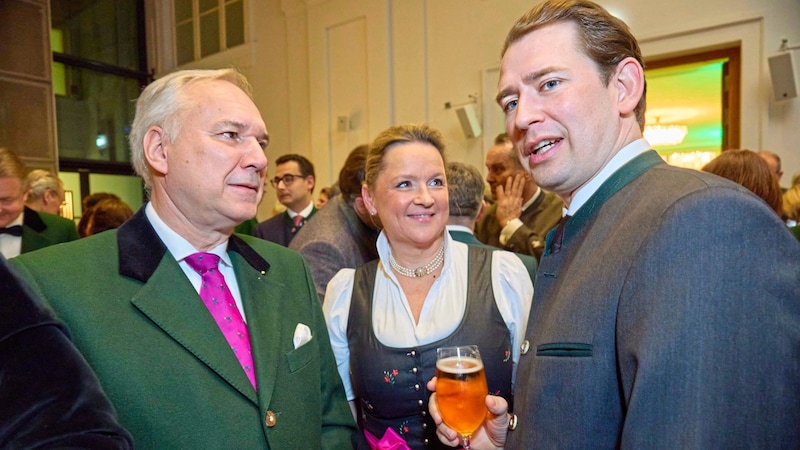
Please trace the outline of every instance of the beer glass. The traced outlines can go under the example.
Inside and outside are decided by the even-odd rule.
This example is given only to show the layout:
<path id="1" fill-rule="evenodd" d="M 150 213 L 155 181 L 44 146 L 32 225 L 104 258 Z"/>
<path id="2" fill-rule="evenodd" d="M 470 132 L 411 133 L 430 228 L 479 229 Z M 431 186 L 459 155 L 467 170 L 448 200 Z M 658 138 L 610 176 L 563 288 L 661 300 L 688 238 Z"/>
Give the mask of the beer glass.
<path id="1" fill-rule="evenodd" d="M 472 434 L 484 421 L 487 411 L 485 400 L 488 390 L 483 365 L 477 345 L 466 346 L 447 347 L 437 348 L 437 404 L 443 420 L 446 425 L 461 435 L 463 449 L 470 450 L 470 438 Z"/>

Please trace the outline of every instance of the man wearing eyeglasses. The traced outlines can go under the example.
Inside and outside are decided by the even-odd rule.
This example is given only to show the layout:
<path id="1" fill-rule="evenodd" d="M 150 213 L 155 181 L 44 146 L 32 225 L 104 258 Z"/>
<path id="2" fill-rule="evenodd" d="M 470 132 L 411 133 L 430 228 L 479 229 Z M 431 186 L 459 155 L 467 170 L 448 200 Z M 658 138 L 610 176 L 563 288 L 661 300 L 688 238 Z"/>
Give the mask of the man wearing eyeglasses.
<path id="1" fill-rule="evenodd" d="M 307 158 L 297 154 L 287 154 L 276 159 L 276 173 L 274 178 L 270 180 L 271 185 L 276 189 L 279 202 L 288 208 L 284 212 L 258 224 L 253 231 L 255 236 L 287 247 L 297 232 L 317 211 L 313 201 L 312 194 L 315 184 L 314 166 Z"/>

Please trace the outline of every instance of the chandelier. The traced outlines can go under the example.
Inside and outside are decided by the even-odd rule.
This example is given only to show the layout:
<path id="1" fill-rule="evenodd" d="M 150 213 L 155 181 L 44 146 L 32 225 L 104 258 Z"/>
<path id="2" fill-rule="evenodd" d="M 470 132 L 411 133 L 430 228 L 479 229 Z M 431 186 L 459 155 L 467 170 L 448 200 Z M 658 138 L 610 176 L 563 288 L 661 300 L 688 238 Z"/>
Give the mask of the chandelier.
<path id="1" fill-rule="evenodd" d="M 688 127 L 685 125 L 678 125 L 674 124 L 666 125 L 661 125 L 659 122 L 659 118 L 657 116 L 655 125 L 646 125 L 643 133 L 646 140 L 653 146 L 670 146 L 677 145 L 683 142 L 688 132 Z"/>

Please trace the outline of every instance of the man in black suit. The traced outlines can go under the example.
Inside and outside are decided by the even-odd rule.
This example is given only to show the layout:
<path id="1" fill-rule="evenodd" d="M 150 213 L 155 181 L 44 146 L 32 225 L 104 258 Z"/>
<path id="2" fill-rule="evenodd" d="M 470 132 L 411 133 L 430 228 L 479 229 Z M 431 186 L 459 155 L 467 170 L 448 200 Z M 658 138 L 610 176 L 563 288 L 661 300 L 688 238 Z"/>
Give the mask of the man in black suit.
<path id="1" fill-rule="evenodd" d="M 12 258 L 20 254 L 36 250 L 55 244 L 75 240 L 79 237 L 74 223 L 67 219 L 51 214 L 35 211 L 25 206 L 28 192 L 27 170 L 24 164 L 16 154 L 5 148 L 0 148 L 0 253 L 7 258 Z"/>

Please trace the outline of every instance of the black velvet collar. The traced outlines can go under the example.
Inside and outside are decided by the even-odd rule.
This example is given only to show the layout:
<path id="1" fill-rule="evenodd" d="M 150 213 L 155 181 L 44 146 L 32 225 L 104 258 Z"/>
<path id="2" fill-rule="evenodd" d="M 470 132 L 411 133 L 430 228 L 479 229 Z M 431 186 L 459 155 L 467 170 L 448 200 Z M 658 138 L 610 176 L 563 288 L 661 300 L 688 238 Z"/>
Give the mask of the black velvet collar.
<path id="1" fill-rule="evenodd" d="M 168 250 L 157 234 L 147 218 L 145 212 L 145 206 L 141 207 L 137 213 L 118 228 L 117 237 L 119 252 L 119 271 L 121 275 L 133 278 L 142 282 L 146 282 L 154 272 Z M 235 235 L 231 235 L 228 244 L 228 251 L 233 251 L 240 254 L 252 267 L 261 272 L 266 272 L 270 266 L 268 262 L 243 240 Z"/>

